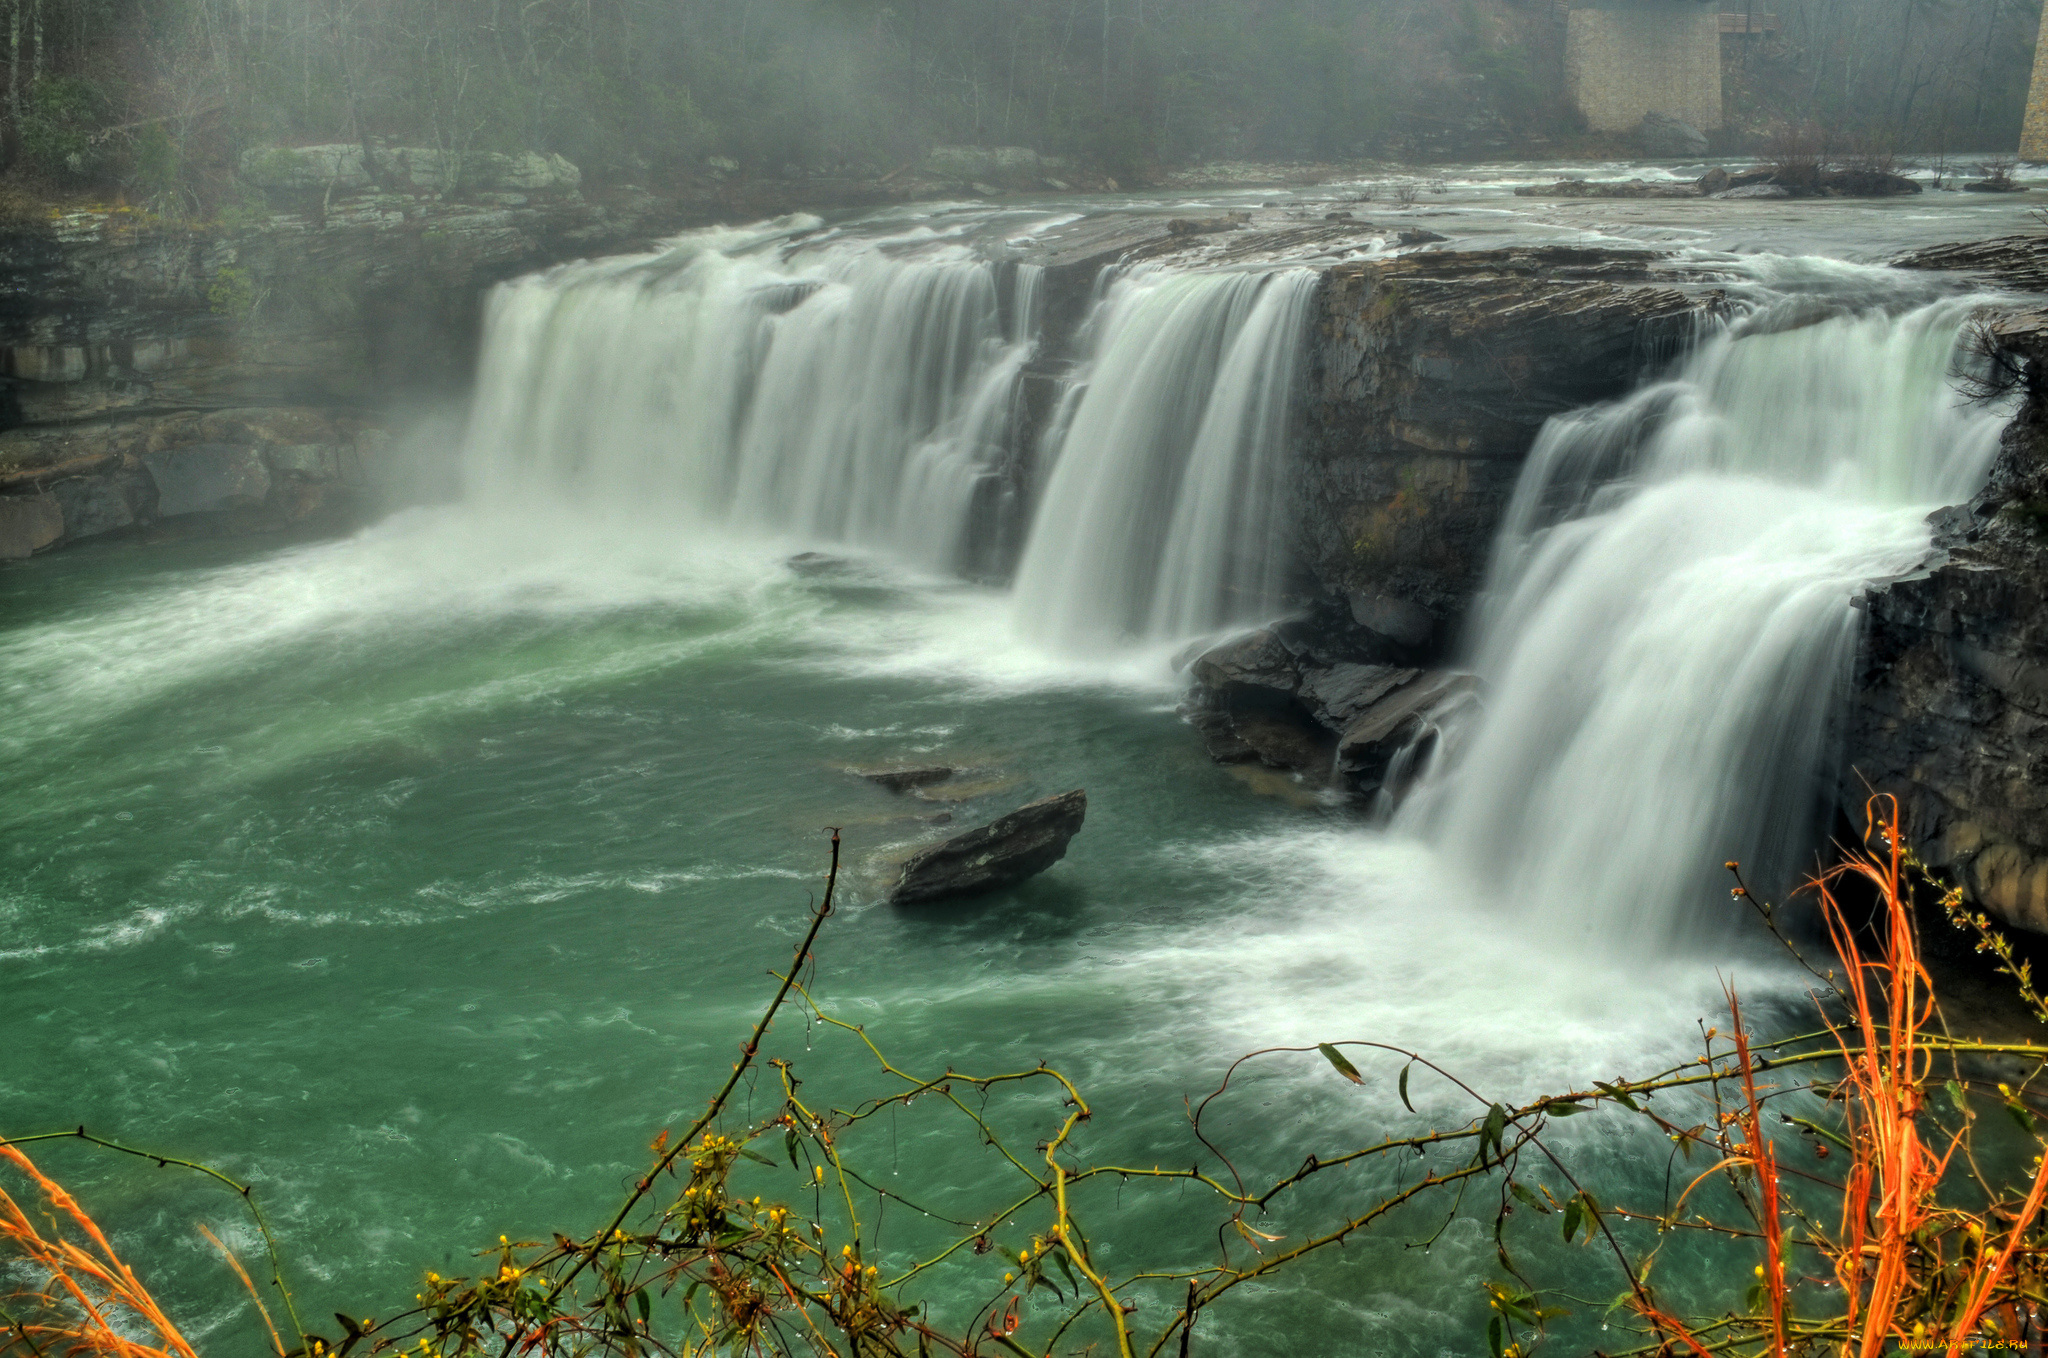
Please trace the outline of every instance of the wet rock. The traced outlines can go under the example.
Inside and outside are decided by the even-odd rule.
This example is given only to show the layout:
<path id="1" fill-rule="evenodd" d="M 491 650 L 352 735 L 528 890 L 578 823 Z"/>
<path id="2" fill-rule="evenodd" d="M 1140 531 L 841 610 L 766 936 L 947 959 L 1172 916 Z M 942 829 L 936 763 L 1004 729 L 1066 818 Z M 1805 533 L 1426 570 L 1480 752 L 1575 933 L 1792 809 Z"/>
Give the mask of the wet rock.
<path id="1" fill-rule="evenodd" d="M 2007 178 L 1993 178 L 1968 182 L 1961 187 L 1964 192 L 1998 194 L 2009 194 L 2030 192 L 2029 187 Z"/>
<path id="2" fill-rule="evenodd" d="M 1610 181 L 1562 180 L 1548 186 L 1525 186 L 1514 189 L 1516 196 L 1585 199 L 1665 199 L 1696 198 L 1700 196 L 1699 188 L 1689 183 L 1656 183 L 1639 180 Z"/>
<path id="3" fill-rule="evenodd" d="M 49 490 L 61 507 L 65 539 L 77 541 L 124 529 L 135 524 L 143 488 L 130 479 L 102 476 L 86 476 L 57 481 Z"/>
<path id="4" fill-rule="evenodd" d="M 2028 236 L 2003 237 L 1930 247 L 1910 252 L 1892 261 L 1893 267 L 1974 273 L 2004 287 L 2048 292 L 2048 236 Z"/>
<path id="5" fill-rule="evenodd" d="M 1355 716 L 1338 737 L 1336 752 L 1337 767 L 1352 778 L 1361 790 L 1373 790 L 1384 784 L 1396 757 L 1444 715 L 1477 693 L 1477 677 L 1464 673 L 1437 671 L 1417 675 L 1407 683 L 1396 686 Z"/>
<path id="6" fill-rule="evenodd" d="M 1711 169 L 1697 181 L 1697 187 L 1702 194 L 1710 197 L 1729 188 L 1731 176 L 1726 168 L 1717 166 Z"/>
<path id="7" fill-rule="evenodd" d="M 1646 156 L 1665 158 L 1697 158 L 1706 154 L 1709 146 L 1708 139 L 1699 129 L 1669 114 L 1653 111 L 1645 115 L 1636 132 L 1638 146 Z"/>
<path id="8" fill-rule="evenodd" d="M 64 535 L 63 516 L 58 502 L 53 497 L 39 496 L 0 496 L 0 560 L 21 560 L 58 542 Z"/>
<path id="9" fill-rule="evenodd" d="M 1261 629 L 1218 645 L 1199 656 L 1189 668 L 1193 678 L 1206 691 L 1227 704 L 1250 701 L 1256 704 L 1278 703 L 1294 696 L 1300 682 L 1296 659 L 1273 629 Z"/>
<path id="10" fill-rule="evenodd" d="M 1394 690 L 1410 683 L 1422 674 L 1420 670 L 1380 664 L 1340 664 L 1329 668 L 1313 671 L 1306 676 L 1300 690 L 1300 697 L 1317 721 L 1332 731 L 1341 732 Z"/>
<path id="11" fill-rule="evenodd" d="M 1398 245 L 1404 247 L 1410 247 L 1423 244 L 1444 242 L 1450 238 L 1426 229 L 1407 229 L 1399 232 L 1395 238 Z"/>
<path id="12" fill-rule="evenodd" d="M 269 494 L 271 477 L 260 456 L 251 448 L 212 444 L 199 444 L 170 451 L 147 453 L 141 459 L 157 490 L 156 516 L 162 518 L 256 507 L 262 504 Z"/>
<path id="13" fill-rule="evenodd" d="M 1865 801 L 1874 792 L 1898 797 L 1906 839 L 1925 861 L 1964 888 L 1971 898 L 2008 925 L 2048 934 L 2048 313 L 2000 317 L 1988 328 L 1995 343 L 2024 367 L 2025 403 L 2006 433 L 1986 488 L 1973 502 L 1932 515 L 1935 554 L 1921 571 L 1869 589 L 1838 799 L 1860 835 Z"/>
<path id="14" fill-rule="evenodd" d="M 1712 195 L 1717 200 L 1762 200 L 1789 199 L 1795 196 L 1791 189 L 1779 184 L 1769 183 L 1757 183 L 1726 189 Z"/>
<path id="15" fill-rule="evenodd" d="M 1646 251 L 1548 247 L 1485 251 L 1437 249 L 1334 266 L 1317 300 L 1316 341 L 1308 353 L 1293 532 L 1318 630 L 1332 642 L 1324 662 L 1435 664 L 1479 589 L 1494 538 L 1529 447 L 1549 417 L 1632 391 L 1645 365 L 1688 344 L 1696 318 L 1717 304 L 1710 291 L 1680 292 L 1669 263 Z"/>
<path id="16" fill-rule="evenodd" d="M 896 793 L 904 793 L 943 782 L 955 776 L 956 770 L 948 766 L 922 766 L 897 768 L 852 770 L 858 777 Z"/>
<path id="17" fill-rule="evenodd" d="M 920 851 L 906 861 L 889 898 L 894 904 L 910 905 L 979 894 L 1014 886 L 1044 871 L 1065 856 L 1071 839 L 1081 830 L 1086 812 L 1086 791 L 1076 790 L 1033 802 L 986 825 Z"/>
<path id="18" fill-rule="evenodd" d="M 1250 221 L 1247 214 L 1234 213 L 1225 217 L 1204 219 L 1177 218 L 1168 220 L 1167 229 L 1172 236 L 1186 236 L 1221 233 L 1245 229 Z"/>

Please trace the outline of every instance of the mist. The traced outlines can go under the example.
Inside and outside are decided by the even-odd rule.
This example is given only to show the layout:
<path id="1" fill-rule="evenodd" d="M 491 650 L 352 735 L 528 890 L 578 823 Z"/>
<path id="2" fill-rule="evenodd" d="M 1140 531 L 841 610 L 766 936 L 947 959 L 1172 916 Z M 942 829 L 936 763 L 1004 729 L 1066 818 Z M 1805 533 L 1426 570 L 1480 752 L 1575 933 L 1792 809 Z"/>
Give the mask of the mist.
<path id="1" fill-rule="evenodd" d="M 256 192 L 233 179 L 237 157 L 252 147 L 370 141 L 469 152 L 557 152 L 602 182 L 664 182 L 725 166 L 752 176 L 883 175 L 939 145 L 1025 146 L 1137 181 L 1164 168 L 1217 159 L 1442 161 L 1610 154 L 1628 148 L 1588 133 L 1563 93 L 1563 6 L 1545 0 L 689 0 L 10 0 L 4 16 L 7 180 L 47 191 L 116 191 L 159 212 L 210 209 Z M 1741 154 L 1813 126 L 1837 142 L 1890 152 L 1995 152 L 2016 146 L 2040 12 L 2035 0 L 1743 0 L 1760 33 L 1723 39 L 1729 126 L 1715 133 L 1715 151 Z"/>

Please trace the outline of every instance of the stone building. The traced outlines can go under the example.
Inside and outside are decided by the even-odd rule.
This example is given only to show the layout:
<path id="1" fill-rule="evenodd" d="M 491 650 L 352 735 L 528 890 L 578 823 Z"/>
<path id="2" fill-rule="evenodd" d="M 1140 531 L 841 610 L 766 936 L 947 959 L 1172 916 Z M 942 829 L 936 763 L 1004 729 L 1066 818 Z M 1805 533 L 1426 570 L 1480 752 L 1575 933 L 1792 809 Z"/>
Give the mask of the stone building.
<path id="1" fill-rule="evenodd" d="M 1566 86 L 1568 96 L 1593 131 L 1624 132 L 1636 129 L 1650 112 L 1666 114 L 1705 132 L 1723 126 L 1721 55 L 1722 20 L 1718 5 L 1692 0 L 1602 0 L 1590 5 L 1573 3 L 1567 15 Z"/>

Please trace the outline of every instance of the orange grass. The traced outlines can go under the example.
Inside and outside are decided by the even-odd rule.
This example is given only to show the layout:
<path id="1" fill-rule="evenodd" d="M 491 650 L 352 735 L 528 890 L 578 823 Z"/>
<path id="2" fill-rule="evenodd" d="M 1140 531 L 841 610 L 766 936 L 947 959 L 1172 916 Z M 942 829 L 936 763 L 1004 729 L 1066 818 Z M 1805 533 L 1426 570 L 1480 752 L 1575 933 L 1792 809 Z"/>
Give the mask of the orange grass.
<path id="1" fill-rule="evenodd" d="M 19 1290 L 7 1296 L 5 1330 L 0 1332 L 0 1358 L 57 1358 L 198 1358 L 194 1350 L 126 1264 L 122 1263 L 98 1226 L 59 1184 L 45 1176 L 20 1149 L 0 1144 L 0 1156 L 27 1177 L 47 1200 L 48 1235 L 41 1231 L 15 1198 L 0 1186 L 0 1244 L 45 1276 L 40 1286 Z M 149 1334 L 150 1340 L 133 1340 L 121 1332 L 124 1328 Z M 66 1225 L 86 1243 L 81 1244 L 65 1235 Z"/>

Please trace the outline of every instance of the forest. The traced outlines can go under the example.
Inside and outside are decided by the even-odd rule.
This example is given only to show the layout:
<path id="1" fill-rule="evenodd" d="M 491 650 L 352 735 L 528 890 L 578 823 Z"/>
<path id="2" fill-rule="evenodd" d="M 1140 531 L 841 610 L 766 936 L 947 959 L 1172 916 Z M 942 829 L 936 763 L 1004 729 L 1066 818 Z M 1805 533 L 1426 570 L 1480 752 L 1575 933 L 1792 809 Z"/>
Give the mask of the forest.
<path id="1" fill-rule="evenodd" d="M 2 20 L 8 176 L 53 188 L 96 184 L 163 207 L 218 198 L 244 148 L 371 140 L 456 150 L 559 152 L 602 182 L 685 176 L 715 156 L 761 174 L 886 172 L 937 144 L 1024 145 L 1140 179 L 1153 168 L 1226 158 L 1313 161 L 1501 158 L 1602 150 L 1576 126 L 1562 93 L 1563 4 L 1553 0 L 9 0 Z M 2015 146 L 2039 18 L 2038 0 L 1775 0 L 1773 31 L 1723 41 L 1731 119 L 1717 150 L 1745 151 L 1803 125 L 1885 151 L 1984 152 Z M 1765 12 L 1760 0 L 1727 0 L 1722 8 Z"/>

